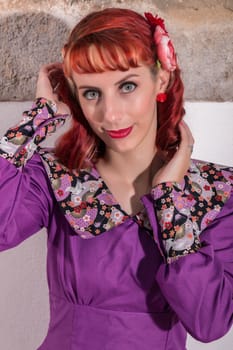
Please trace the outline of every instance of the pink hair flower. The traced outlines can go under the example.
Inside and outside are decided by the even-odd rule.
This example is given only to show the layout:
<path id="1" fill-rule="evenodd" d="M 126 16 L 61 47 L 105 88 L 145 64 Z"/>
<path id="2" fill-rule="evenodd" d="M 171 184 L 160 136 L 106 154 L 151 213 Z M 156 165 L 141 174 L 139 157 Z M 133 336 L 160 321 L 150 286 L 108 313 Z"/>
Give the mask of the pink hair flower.
<path id="1" fill-rule="evenodd" d="M 163 69 L 167 70 L 168 71 L 173 71 L 176 69 L 177 65 L 176 53 L 175 52 L 174 47 L 171 41 L 167 31 L 165 27 L 164 20 L 157 16 L 158 15 L 154 16 L 150 13 L 145 13 L 145 16 L 152 28 L 154 32 L 153 35 L 157 50 L 157 55 Z"/>
<path id="2" fill-rule="evenodd" d="M 148 21 L 153 29 L 158 26 L 159 26 L 167 33 L 164 22 L 165 21 L 161 18 L 157 16 L 159 15 L 154 16 L 150 13 L 144 13 L 145 16 Z"/>

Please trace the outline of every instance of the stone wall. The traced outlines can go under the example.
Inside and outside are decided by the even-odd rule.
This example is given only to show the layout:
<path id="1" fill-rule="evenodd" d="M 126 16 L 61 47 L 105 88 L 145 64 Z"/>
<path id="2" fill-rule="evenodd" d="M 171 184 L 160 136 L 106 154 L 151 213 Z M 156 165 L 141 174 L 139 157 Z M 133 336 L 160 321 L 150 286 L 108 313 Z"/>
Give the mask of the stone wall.
<path id="1" fill-rule="evenodd" d="M 187 100 L 233 101 L 233 61 L 232 57 L 233 39 L 233 0 L 145 0 L 20 0 L 0 0 L 0 100 L 33 100 L 38 70 L 42 64 L 54 61 L 61 60 L 61 49 L 71 29 L 81 17 L 91 11 L 101 9 L 105 7 L 120 7 L 131 8 L 142 13 L 147 10 L 156 13 L 165 18 L 170 35 L 174 42 L 183 74 L 186 90 L 185 96 Z"/>

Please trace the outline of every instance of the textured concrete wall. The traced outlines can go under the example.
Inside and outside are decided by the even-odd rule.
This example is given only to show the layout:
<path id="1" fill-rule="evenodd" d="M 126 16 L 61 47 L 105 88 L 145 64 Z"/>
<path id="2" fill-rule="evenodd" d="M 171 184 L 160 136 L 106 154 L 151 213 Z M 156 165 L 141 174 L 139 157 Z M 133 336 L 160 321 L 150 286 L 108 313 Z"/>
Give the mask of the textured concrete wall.
<path id="1" fill-rule="evenodd" d="M 0 100 L 29 100 L 34 98 L 35 84 L 39 67 L 43 64 L 61 59 L 60 52 L 70 30 L 82 16 L 93 10 L 109 7 L 125 7 L 134 9 L 139 12 L 150 11 L 158 14 L 166 19 L 168 29 L 175 44 L 186 88 L 186 100 L 233 101 L 233 62 L 232 58 L 233 40 L 233 0 L 167 0 L 77 0 L 0 0 Z"/>

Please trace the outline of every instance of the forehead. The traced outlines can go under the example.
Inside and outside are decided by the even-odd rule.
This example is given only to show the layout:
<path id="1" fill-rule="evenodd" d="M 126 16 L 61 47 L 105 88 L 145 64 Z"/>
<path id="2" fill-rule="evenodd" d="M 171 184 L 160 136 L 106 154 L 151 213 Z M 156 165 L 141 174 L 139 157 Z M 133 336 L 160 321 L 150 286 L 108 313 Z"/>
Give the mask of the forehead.
<path id="1" fill-rule="evenodd" d="M 135 79 L 144 80 L 149 79 L 151 75 L 151 71 L 149 67 L 145 65 L 141 65 L 135 68 L 130 68 L 125 71 L 117 70 L 111 71 L 109 70 L 104 72 L 98 73 L 78 73 L 74 71 L 72 73 L 72 77 L 77 87 L 84 86 L 105 86 L 110 84 L 115 85 L 119 84 L 123 81 L 129 79 Z"/>

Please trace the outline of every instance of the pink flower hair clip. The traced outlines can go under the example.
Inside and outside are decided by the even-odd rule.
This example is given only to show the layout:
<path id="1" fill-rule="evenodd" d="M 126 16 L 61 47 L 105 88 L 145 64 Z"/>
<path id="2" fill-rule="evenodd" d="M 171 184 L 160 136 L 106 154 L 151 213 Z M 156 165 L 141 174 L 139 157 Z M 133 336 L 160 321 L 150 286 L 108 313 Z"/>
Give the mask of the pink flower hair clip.
<path id="1" fill-rule="evenodd" d="M 153 36 L 157 49 L 157 54 L 159 62 L 158 65 L 159 66 L 161 65 L 162 68 L 168 71 L 174 71 L 177 67 L 177 61 L 175 52 L 174 47 L 171 41 L 167 31 L 165 27 L 164 20 L 156 15 L 157 16 L 154 16 L 150 13 L 146 13 L 144 14 L 151 27 L 154 32 Z"/>

